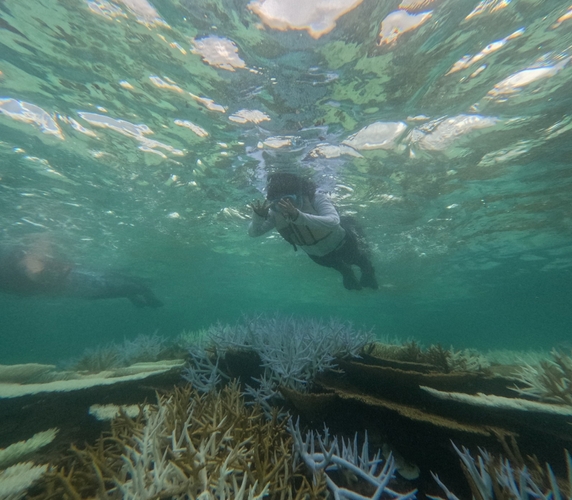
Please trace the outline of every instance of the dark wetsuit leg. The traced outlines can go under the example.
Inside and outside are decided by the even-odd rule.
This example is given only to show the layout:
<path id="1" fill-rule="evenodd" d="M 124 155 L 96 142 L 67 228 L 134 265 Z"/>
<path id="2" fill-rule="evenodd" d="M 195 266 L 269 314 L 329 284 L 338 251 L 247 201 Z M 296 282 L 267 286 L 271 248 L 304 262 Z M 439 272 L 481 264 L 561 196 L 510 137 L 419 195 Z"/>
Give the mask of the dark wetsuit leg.
<path id="1" fill-rule="evenodd" d="M 343 278 L 344 287 L 348 289 L 360 289 L 363 287 L 378 288 L 378 284 L 375 276 L 375 271 L 366 250 L 359 244 L 357 234 L 350 228 L 344 226 L 346 232 L 346 236 L 341 247 L 322 257 L 310 256 L 314 262 L 324 266 L 334 268 L 342 274 Z M 357 265 L 361 271 L 361 278 L 359 283 L 350 265 Z"/>
<path id="2" fill-rule="evenodd" d="M 341 216 L 341 225 L 346 231 L 347 237 L 351 242 L 345 257 L 346 262 L 351 265 L 356 265 L 361 269 L 361 275 L 360 284 L 365 287 L 377 289 L 378 285 L 375 275 L 375 270 L 371 261 L 368 247 L 363 230 L 357 220 L 350 216 Z"/>
<path id="3" fill-rule="evenodd" d="M 308 255 L 312 260 L 322 266 L 333 268 L 342 274 L 343 278 L 343 284 L 345 288 L 351 290 L 351 289 L 360 290 L 362 287 L 356 277 L 349 263 L 345 258 L 351 254 L 350 248 L 351 244 L 346 236 L 341 247 L 323 256 L 316 256 Z"/>

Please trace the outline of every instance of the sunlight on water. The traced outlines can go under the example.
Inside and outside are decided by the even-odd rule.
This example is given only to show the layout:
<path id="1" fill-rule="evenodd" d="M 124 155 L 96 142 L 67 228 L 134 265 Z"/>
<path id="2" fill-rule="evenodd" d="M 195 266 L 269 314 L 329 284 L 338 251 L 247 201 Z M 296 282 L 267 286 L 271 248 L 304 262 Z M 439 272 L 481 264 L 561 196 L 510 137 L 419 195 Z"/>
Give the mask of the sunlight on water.
<path id="1" fill-rule="evenodd" d="M 528 331 L 516 341 L 524 347 L 543 344 L 543 335 L 559 340 L 569 316 L 559 304 L 570 294 L 572 216 L 570 154 L 572 126 L 572 7 L 568 0 L 404 0 L 399 3 L 368 0 L 279 1 L 183 0 L 52 0 L 28 2 L 0 1 L 0 208 L 2 245 L 24 244 L 36 233 L 49 233 L 54 245 L 72 260 L 103 268 L 124 268 L 153 282 L 169 305 L 144 328 L 134 312 L 127 333 L 158 327 L 168 334 L 217 321 L 223 306 L 228 317 L 256 309 L 346 316 L 394 333 L 489 344 L 499 339 L 499 348 L 506 347 L 517 332 Z M 274 233 L 252 242 L 246 235 L 251 201 L 262 198 L 267 174 L 277 170 L 308 173 L 343 213 L 356 216 L 364 227 L 382 283 L 379 292 L 349 293 L 341 288 L 338 277 L 295 254 Z M 11 311 L 10 321 L 18 325 L 13 298 L 1 295 L 0 309 Z M 38 315 L 55 303 L 33 300 Z"/>

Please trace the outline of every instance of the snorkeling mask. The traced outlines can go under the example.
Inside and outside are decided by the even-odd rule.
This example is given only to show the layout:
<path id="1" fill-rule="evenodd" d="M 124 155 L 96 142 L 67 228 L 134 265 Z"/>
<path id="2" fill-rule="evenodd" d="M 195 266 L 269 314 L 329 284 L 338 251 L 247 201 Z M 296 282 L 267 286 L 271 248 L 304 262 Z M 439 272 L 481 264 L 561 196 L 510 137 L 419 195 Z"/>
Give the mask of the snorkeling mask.
<path id="1" fill-rule="evenodd" d="M 278 203 L 282 200 L 284 200 L 289 199 L 292 203 L 294 206 L 298 207 L 298 203 L 301 202 L 301 196 L 292 194 L 287 194 L 289 195 L 284 195 L 279 197 L 272 200 L 270 200 L 270 208 L 275 211 L 279 211 Z"/>

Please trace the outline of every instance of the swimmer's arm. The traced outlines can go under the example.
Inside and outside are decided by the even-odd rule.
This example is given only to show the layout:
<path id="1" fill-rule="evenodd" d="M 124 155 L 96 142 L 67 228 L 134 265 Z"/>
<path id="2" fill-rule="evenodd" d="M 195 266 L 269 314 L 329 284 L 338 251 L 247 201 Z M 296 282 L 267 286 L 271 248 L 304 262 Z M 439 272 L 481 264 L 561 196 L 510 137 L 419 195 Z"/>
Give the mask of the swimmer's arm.
<path id="1" fill-rule="evenodd" d="M 254 237 L 260 236 L 270 231 L 275 227 L 275 217 L 270 212 L 266 218 L 262 217 L 254 212 L 250 223 L 248 228 L 248 232 L 249 236 Z"/>
<path id="2" fill-rule="evenodd" d="M 290 219 L 293 224 L 298 225 L 304 225 L 312 229 L 333 229 L 339 225 L 340 221 L 339 215 L 336 209 L 329 199 L 324 195 L 319 193 L 315 195 L 313 203 L 314 208 L 318 214 L 316 215 L 304 213 L 299 211 L 296 220 Z"/>

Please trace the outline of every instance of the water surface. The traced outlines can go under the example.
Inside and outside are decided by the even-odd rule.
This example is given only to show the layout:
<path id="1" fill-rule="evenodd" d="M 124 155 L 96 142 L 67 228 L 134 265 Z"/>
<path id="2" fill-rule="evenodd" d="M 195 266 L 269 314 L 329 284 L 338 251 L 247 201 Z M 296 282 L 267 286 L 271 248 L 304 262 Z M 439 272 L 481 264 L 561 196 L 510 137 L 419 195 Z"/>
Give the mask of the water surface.
<path id="1" fill-rule="evenodd" d="M 2 244 L 25 244 L 40 234 L 73 261 L 101 270 L 121 270 L 147 279 L 166 305 L 158 310 L 138 310 L 125 300 L 86 302 L 79 299 L 0 297 L 0 362 L 55 361 L 69 357 L 86 347 L 156 331 L 166 336 L 259 312 L 348 319 L 385 335 L 487 349 L 547 349 L 568 339 L 571 321 L 572 131 L 572 7 L 568 0 L 440 0 L 293 2 L 210 0 L 43 0 L 0 0 L 0 227 Z M 310 175 L 332 198 L 341 212 L 357 216 L 367 234 L 381 286 L 378 291 L 347 292 L 336 272 L 317 266 L 275 235 L 252 240 L 246 233 L 252 200 L 262 198 L 267 172 L 283 170 Z"/>

